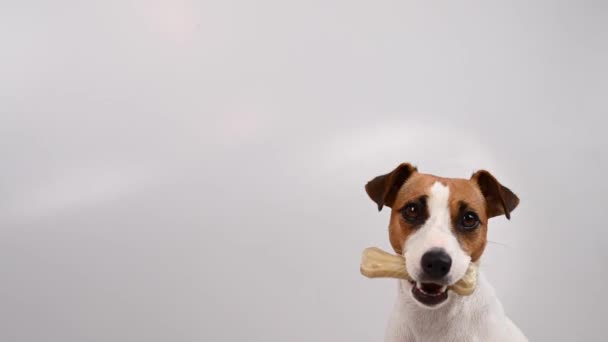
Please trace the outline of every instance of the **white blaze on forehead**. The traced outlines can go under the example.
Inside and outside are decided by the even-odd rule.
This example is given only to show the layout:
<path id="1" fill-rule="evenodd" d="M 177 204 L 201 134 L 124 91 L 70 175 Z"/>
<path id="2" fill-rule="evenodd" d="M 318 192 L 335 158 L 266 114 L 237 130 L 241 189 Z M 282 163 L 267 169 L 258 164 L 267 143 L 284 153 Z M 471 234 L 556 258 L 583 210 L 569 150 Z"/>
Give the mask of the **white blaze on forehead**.
<path id="1" fill-rule="evenodd" d="M 422 275 L 422 270 L 420 266 L 420 261 L 424 253 L 434 248 L 443 248 L 452 259 L 452 266 L 448 276 L 450 283 L 454 283 L 460 279 L 465 273 L 470 262 L 470 258 L 461 247 L 452 229 L 451 215 L 449 205 L 450 190 L 449 187 L 437 181 L 429 189 L 427 201 L 427 208 L 429 216 L 426 222 L 412 234 L 408 238 L 405 244 L 404 255 L 406 258 L 406 266 L 408 271 L 415 279 Z"/>
<path id="2" fill-rule="evenodd" d="M 448 187 L 437 181 L 433 185 L 430 189 L 430 195 L 427 200 L 427 206 L 429 213 L 429 218 L 425 225 L 429 224 L 435 226 L 440 230 L 445 232 L 449 232 L 451 226 L 449 204 L 449 196 L 450 192 Z"/>

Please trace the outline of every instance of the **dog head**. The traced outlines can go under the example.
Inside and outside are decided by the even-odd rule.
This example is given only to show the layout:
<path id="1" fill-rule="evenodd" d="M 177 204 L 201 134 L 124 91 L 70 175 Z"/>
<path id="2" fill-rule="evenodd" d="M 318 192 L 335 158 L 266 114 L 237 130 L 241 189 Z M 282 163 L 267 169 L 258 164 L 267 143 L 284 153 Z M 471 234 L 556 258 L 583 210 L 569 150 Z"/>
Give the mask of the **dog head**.
<path id="1" fill-rule="evenodd" d="M 518 197 L 510 190 L 498 182 L 488 171 L 482 170 L 475 172 L 470 179 L 444 178 L 418 172 L 412 165 L 404 163 L 388 174 L 379 176 L 368 182 L 365 188 L 369 196 L 377 205 L 380 211 L 385 205 L 392 208 L 389 229 L 390 242 L 395 252 L 405 257 L 407 271 L 414 280 L 411 284 L 412 294 L 417 301 L 427 307 L 436 307 L 448 299 L 447 287 L 454 284 L 464 276 L 471 262 L 477 262 L 483 253 L 486 245 L 488 218 L 504 215 L 508 218 L 519 202 Z"/>

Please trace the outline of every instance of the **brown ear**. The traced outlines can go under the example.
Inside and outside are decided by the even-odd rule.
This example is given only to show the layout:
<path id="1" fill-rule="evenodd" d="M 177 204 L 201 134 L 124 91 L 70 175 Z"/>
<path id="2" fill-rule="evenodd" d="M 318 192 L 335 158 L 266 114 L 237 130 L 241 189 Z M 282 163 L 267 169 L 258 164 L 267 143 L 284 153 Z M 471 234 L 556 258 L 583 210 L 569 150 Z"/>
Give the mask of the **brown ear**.
<path id="1" fill-rule="evenodd" d="M 406 180 L 415 172 L 417 172 L 416 168 L 408 163 L 402 163 L 393 171 L 387 174 L 376 177 L 366 184 L 365 188 L 368 195 L 377 205 L 380 212 L 385 205 L 391 208 L 399 190 Z"/>
<path id="2" fill-rule="evenodd" d="M 519 198 L 509 189 L 498 182 L 492 174 L 484 170 L 480 170 L 472 175 L 471 180 L 476 182 L 485 198 L 487 214 L 488 218 L 498 216 L 504 214 L 510 220 L 510 213 L 516 208 L 519 203 Z"/>

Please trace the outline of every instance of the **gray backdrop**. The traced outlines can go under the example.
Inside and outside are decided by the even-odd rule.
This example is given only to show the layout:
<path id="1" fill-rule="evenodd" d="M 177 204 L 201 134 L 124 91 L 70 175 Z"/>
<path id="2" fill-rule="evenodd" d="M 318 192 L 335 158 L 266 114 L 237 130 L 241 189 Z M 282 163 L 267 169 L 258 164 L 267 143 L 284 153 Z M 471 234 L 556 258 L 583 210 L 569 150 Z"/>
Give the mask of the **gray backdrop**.
<path id="1" fill-rule="evenodd" d="M 606 217 L 607 169 L 608 5 L 600 1 L 337 1 L 155 0 L 76 1 L 8 0 L 0 4 L 0 341 L 380 341 L 396 291 L 393 280 L 367 280 L 358 274 L 360 251 L 367 246 L 389 247 L 387 234 L 388 210 L 379 214 L 363 190 L 364 182 L 406 160 L 419 166 L 420 171 L 465 178 L 478 168 L 487 168 L 522 198 L 510 221 L 498 217 L 490 223 L 490 242 L 482 265 L 512 319 L 535 341 L 604 341 L 608 311 L 606 296 L 608 232 Z"/>

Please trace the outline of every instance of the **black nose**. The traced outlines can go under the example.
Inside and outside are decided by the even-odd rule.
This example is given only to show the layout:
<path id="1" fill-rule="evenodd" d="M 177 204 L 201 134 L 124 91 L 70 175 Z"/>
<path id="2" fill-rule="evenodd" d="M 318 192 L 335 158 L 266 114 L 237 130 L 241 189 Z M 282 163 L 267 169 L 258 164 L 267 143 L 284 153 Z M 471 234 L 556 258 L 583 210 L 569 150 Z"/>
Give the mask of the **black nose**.
<path id="1" fill-rule="evenodd" d="M 421 259 L 421 265 L 426 275 L 432 279 L 440 279 L 445 276 L 449 272 L 451 267 L 452 261 L 451 257 L 442 249 L 431 249 L 424 254 Z"/>

